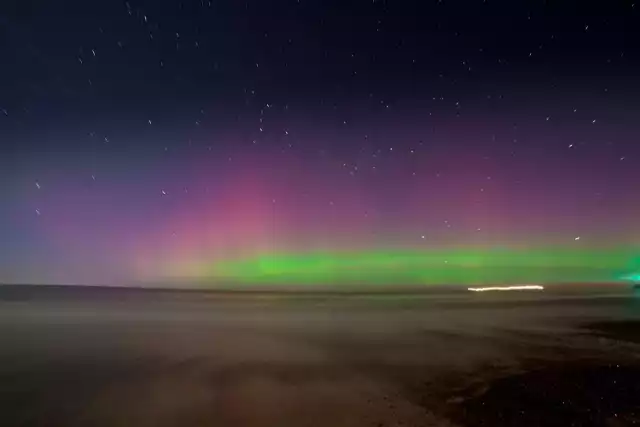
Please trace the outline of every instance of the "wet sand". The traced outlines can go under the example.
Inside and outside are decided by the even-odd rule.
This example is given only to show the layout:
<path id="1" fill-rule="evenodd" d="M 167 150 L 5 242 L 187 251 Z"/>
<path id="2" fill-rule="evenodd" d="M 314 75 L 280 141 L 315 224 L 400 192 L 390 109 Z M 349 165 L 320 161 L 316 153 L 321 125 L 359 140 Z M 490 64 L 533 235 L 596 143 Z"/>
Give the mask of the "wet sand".
<path id="1" fill-rule="evenodd" d="M 640 328 L 640 301 L 631 296 L 477 295 L 430 296 L 426 295 L 306 295 L 302 297 L 275 294 L 228 296 L 193 293 L 145 293 L 86 291 L 80 295 L 54 291 L 28 293 L 13 291 L 0 294 L 0 426 L 177 426 L 502 426 L 633 425 L 640 422 Z"/>

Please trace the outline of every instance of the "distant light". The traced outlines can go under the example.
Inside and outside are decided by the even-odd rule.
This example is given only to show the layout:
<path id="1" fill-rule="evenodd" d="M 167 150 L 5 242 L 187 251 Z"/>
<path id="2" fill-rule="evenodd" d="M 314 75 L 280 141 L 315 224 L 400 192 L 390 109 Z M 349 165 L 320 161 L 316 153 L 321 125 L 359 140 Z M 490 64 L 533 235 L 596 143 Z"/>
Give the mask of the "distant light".
<path id="1" fill-rule="evenodd" d="M 532 290 L 544 290 L 544 287 L 539 285 L 520 285 L 520 286 L 486 287 L 472 287 L 468 288 L 469 291 L 476 292 L 501 291 L 509 291 Z"/>

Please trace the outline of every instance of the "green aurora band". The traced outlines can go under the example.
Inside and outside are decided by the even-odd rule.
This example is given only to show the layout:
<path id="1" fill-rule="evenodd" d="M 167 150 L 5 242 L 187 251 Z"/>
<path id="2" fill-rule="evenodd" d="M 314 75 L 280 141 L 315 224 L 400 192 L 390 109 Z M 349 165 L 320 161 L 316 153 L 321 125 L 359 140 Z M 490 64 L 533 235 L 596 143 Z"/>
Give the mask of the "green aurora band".
<path id="1" fill-rule="evenodd" d="M 636 250 L 602 250 L 550 249 L 546 250 L 468 250 L 316 252 L 297 254 L 268 254 L 213 263 L 204 263 L 188 267 L 189 277 L 220 283 L 255 285 L 375 285 L 380 286 L 413 285 L 442 285 L 446 284 L 469 285 L 528 283 L 607 283 L 628 281 L 640 271 L 640 258 Z"/>

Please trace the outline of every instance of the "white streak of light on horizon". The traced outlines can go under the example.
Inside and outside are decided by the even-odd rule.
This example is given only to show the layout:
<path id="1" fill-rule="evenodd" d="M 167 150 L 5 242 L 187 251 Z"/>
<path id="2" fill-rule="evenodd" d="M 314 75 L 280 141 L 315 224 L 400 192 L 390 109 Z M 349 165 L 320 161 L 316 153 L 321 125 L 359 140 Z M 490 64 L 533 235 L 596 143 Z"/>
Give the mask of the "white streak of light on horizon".
<path id="1" fill-rule="evenodd" d="M 521 285 L 519 286 L 512 286 L 490 287 L 469 287 L 468 290 L 471 291 L 476 292 L 499 291 L 508 291 L 531 290 L 544 290 L 544 287 L 539 285 Z"/>

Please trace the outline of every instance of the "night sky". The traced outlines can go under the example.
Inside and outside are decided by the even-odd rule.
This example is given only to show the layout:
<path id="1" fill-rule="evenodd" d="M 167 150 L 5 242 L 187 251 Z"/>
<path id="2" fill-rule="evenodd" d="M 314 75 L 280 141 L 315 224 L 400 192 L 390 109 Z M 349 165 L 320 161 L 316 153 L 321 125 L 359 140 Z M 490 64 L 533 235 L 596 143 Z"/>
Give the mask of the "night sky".
<path id="1" fill-rule="evenodd" d="M 0 4 L 0 283 L 120 284 L 188 283 L 370 281 L 372 268 L 378 281 L 423 283 L 534 280 L 588 280 L 595 264 L 599 282 L 633 272 L 633 256 L 640 238 L 640 4 L 626 1 L 402 0 L 183 0 L 60 0 L 8 0 Z M 508 269 L 495 276 L 496 266 Z"/>

